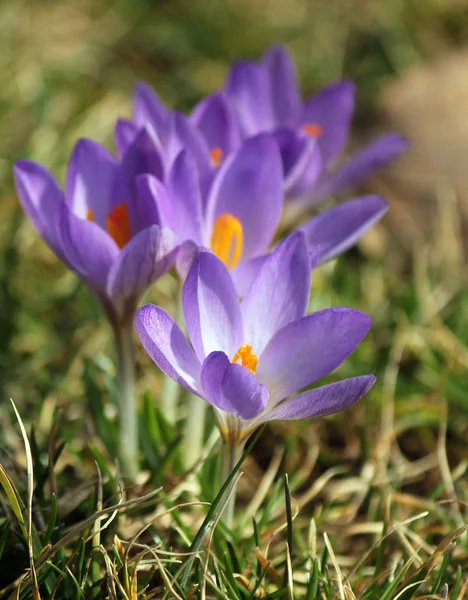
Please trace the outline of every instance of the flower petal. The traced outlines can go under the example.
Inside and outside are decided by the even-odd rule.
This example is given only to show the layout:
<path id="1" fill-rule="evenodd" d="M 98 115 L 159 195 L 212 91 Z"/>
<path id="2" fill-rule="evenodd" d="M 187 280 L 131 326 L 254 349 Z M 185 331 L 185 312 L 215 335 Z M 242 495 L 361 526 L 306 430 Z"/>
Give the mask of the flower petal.
<path id="1" fill-rule="evenodd" d="M 201 252 L 194 260 L 184 284 L 182 292 L 183 307 L 188 334 L 197 355 L 201 362 L 212 351 L 219 350 L 225 353 L 232 358 L 242 343 L 242 320 L 238 301 L 232 280 L 226 267 L 217 257 L 209 252 Z"/>
<path id="2" fill-rule="evenodd" d="M 128 310 L 133 314 L 135 304 L 143 293 L 159 278 L 173 267 L 176 257 L 175 236 L 171 230 L 152 225 L 136 234 L 120 252 L 109 273 L 107 287 L 107 293 L 114 303 L 119 313 Z"/>
<path id="3" fill-rule="evenodd" d="M 162 371 L 190 392 L 201 395 L 201 390 L 199 381 L 201 365 L 181 330 L 171 317 L 160 307 L 149 304 L 138 309 L 135 318 L 135 328 L 138 336 L 144 348 L 150 357 Z"/>
<path id="4" fill-rule="evenodd" d="M 107 216 L 114 206 L 123 202 L 130 205 L 130 192 L 125 174 L 116 159 L 101 145 L 91 140 L 82 139 L 76 145 L 73 151 L 67 174 L 66 195 L 66 203 L 74 214 L 82 219 L 87 219 L 88 211 L 92 210 L 94 221 L 105 228 Z"/>
<path id="5" fill-rule="evenodd" d="M 161 139 L 168 113 L 166 108 L 159 98 L 155 91 L 149 85 L 144 82 L 138 82 L 135 86 L 134 90 L 133 105 L 133 112 L 134 120 L 138 128 L 147 126 L 151 127 L 154 133 Z"/>
<path id="6" fill-rule="evenodd" d="M 167 165 L 171 166 L 181 151 L 185 149 L 190 153 L 195 160 L 202 179 L 209 176 L 212 170 L 209 149 L 207 144 L 201 133 L 189 119 L 176 111 L 171 111 L 168 118 L 167 129 L 166 152 Z"/>
<path id="7" fill-rule="evenodd" d="M 319 248 L 320 258 L 319 263 L 325 262 L 340 254 L 356 243 L 375 223 L 381 219 L 388 209 L 388 205 L 381 197 L 370 195 L 347 201 L 325 211 L 307 222 L 301 229 L 305 235 L 309 250 L 314 251 Z"/>
<path id="8" fill-rule="evenodd" d="M 229 157 L 220 168 L 213 182 L 207 202 L 205 245 L 210 246 L 212 229 L 217 217 L 225 213 L 231 214 L 241 222 L 243 230 L 243 244 L 242 261 L 265 253 L 273 238 L 283 211 L 283 174 L 280 153 L 274 138 L 268 134 L 262 134 L 244 142 L 239 151 Z"/>
<path id="9" fill-rule="evenodd" d="M 259 357 L 269 341 L 277 331 L 289 323 L 303 317 L 307 307 L 310 289 L 310 259 L 303 232 L 296 232 L 284 240 L 272 253 L 264 263 L 241 305 L 244 325 L 245 337 L 244 343 L 250 344 L 255 354 Z"/>
<path id="10" fill-rule="evenodd" d="M 64 253 L 71 266 L 85 281 L 92 289 L 100 295 L 105 294 L 108 275 L 113 263 L 119 254 L 119 249 L 115 242 L 98 224 L 78 217 L 64 203 L 60 206 L 58 225 L 60 240 Z"/>
<path id="11" fill-rule="evenodd" d="M 349 161 L 332 173 L 322 178 L 315 189 L 300 202 L 305 204 L 312 205 L 332 196 L 345 191 L 350 188 L 359 184 L 372 176 L 374 172 L 391 162 L 408 149 L 408 140 L 396 134 L 388 134 L 373 142 L 352 157 Z"/>
<path id="12" fill-rule="evenodd" d="M 244 136 L 248 137 L 264 131 L 270 131 L 276 127 L 273 111 L 268 70 L 264 66 L 248 61 L 239 61 L 231 68 L 226 86 L 226 92 L 233 106 L 240 124 L 241 130 Z"/>
<path id="13" fill-rule="evenodd" d="M 322 157 L 318 143 L 316 139 L 296 131 L 284 129 L 279 129 L 274 134 L 276 140 L 279 145 L 283 165 L 284 175 L 284 189 L 286 194 L 291 198 L 302 194 L 313 186 L 321 174 L 323 169 Z"/>
<path id="14" fill-rule="evenodd" d="M 209 354 L 203 363 L 200 379 L 205 398 L 213 405 L 227 413 L 231 414 L 240 419 L 250 420 L 261 414 L 268 404 L 268 391 L 249 370 L 240 365 L 231 363 L 225 353 L 218 351 Z"/>
<path id="15" fill-rule="evenodd" d="M 264 255 L 241 262 L 230 271 L 237 294 L 241 299 L 245 297 L 255 279 L 257 278 L 259 272 L 270 255 Z"/>
<path id="16" fill-rule="evenodd" d="M 273 111 L 278 125 L 292 128 L 296 127 L 299 119 L 302 105 L 298 84 L 295 66 L 290 55 L 285 47 L 278 45 L 273 45 L 264 56 L 262 61 L 268 70 L 269 74 L 271 96 L 273 107 Z"/>
<path id="17" fill-rule="evenodd" d="M 345 409 L 360 400 L 371 388 L 376 380 L 373 374 L 349 379 L 310 390 L 297 395 L 276 406 L 273 410 L 269 411 L 256 422 L 258 425 L 265 421 L 302 419 L 330 415 Z"/>
<path id="18" fill-rule="evenodd" d="M 20 160 L 14 164 L 14 176 L 17 193 L 23 209 L 33 224 L 39 234 L 55 253 L 58 257 L 66 262 L 57 231 L 57 218 L 60 205 L 64 203 L 64 196 L 50 172 L 39 164 L 25 160 Z"/>
<path id="19" fill-rule="evenodd" d="M 125 152 L 122 159 L 122 166 L 130 180 L 141 174 L 149 174 L 153 175 L 162 181 L 164 177 L 164 170 L 163 159 L 160 152 L 148 130 L 143 127 L 137 134 L 134 139 Z"/>
<path id="20" fill-rule="evenodd" d="M 135 123 L 126 119 L 118 119 L 115 126 L 114 133 L 114 140 L 118 156 L 121 158 L 133 142 L 139 131 L 139 129 Z"/>
<path id="21" fill-rule="evenodd" d="M 138 214 L 135 229 L 139 231 L 146 228 L 148 225 L 157 224 L 167 227 L 174 231 L 174 223 L 173 210 L 166 187 L 153 175 L 143 174 L 136 177 L 136 211 Z"/>
<path id="22" fill-rule="evenodd" d="M 290 323 L 278 331 L 268 344 L 259 358 L 257 369 L 257 377 L 268 389 L 273 402 L 276 403 L 293 393 L 310 385 L 338 367 L 360 343 L 367 334 L 371 325 L 370 316 L 353 309 L 341 308 L 331 308 L 314 313 Z"/>
<path id="23" fill-rule="evenodd" d="M 202 133 L 210 150 L 217 148 L 221 149 L 224 155 L 236 150 L 240 146 L 241 140 L 239 126 L 230 103 L 224 93 L 218 92 L 207 97 L 200 102 L 195 108 L 191 115 L 190 119 L 198 128 Z"/>
<path id="24" fill-rule="evenodd" d="M 173 227 L 181 241 L 191 240 L 201 245 L 202 239 L 201 231 L 202 223 L 202 208 L 199 175 L 194 158 L 188 151 L 182 150 L 174 162 L 169 173 L 167 185 L 169 202 L 173 209 Z"/>
<path id="25" fill-rule="evenodd" d="M 355 89 L 353 82 L 345 80 L 333 84 L 325 88 L 305 103 L 300 122 L 305 125 L 318 125 L 323 129 L 318 141 L 324 165 L 342 152 L 346 144 L 348 138 L 350 122 L 353 114 Z"/>

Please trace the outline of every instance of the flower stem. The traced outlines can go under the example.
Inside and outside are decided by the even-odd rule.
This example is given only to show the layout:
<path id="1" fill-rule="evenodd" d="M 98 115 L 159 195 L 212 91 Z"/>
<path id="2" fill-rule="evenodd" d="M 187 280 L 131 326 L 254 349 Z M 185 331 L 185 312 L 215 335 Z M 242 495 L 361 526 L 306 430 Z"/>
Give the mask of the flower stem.
<path id="1" fill-rule="evenodd" d="M 160 399 L 160 410 L 165 419 L 169 424 L 174 425 L 177 420 L 178 401 L 180 389 L 180 385 L 170 377 L 164 376 L 163 380 L 162 391 Z"/>
<path id="2" fill-rule="evenodd" d="M 185 426 L 183 445 L 183 459 L 185 468 L 190 469 L 200 457 L 203 449 L 203 442 L 205 430 L 206 414 L 208 403 L 204 400 L 196 395 L 190 394 L 188 401 L 188 411 Z"/>
<path id="3" fill-rule="evenodd" d="M 117 375 L 120 399 L 119 412 L 119 455 L 123 475 L 127 480 L 134 482 L 138 473 L 138 420 L 135 393 L 135 361 L 133 339 L 133 331 L 132 320 L 115 326 L 114 330 L 118 360 L 118 370 Z"/>
<path id="4" fill-rule="evenodd" d="M 243 442 L 238 443 L 222 440 L 221 449 L 220 488 L 224 483 L 241 457 L 243 452 L 245 443 Z M 234 489 L 229 498 L 222 514 L 221 518 L 225 525 L 230 529 L 232 529 L 236 495 L 236 489 Z"/>

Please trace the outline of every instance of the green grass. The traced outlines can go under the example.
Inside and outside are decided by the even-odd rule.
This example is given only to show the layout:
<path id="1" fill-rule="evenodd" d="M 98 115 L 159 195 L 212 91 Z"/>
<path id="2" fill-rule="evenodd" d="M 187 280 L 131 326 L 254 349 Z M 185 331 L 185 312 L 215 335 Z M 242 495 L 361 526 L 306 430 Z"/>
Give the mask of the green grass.
<path id="1" fill-rule="evenodd" d="M 70 150 L 78 137 L 90 136 L 111 146 L 113 120 L 129 114 L 131 87 L 139 77 L 153 84 L 167 102 L 187 110 L 203 95 L 221 85 L 230 61 L 244 56 L 257 57 L 270 42 L 287 42 L 298 63 L 304 90 L 310 91 L 343 75 L 355 78 L 359 88 L 355 139 L 380 128 L 379 95 L 390 80 L 464 42 L 468 26 L 468 12 L 461 2 L 398 0 L 364 3 L 344 0 L 277 2 L 119 2 L 7 0 L 0 5 L 0 390 L 0 484 L 0 598 L 211 598 L 248 600 L 253 598 L 395 600 L 434 598 L 460 600 L 467 596 L 468 537 L 466 531 L 468 492 L 468 290 L 457 206 L 441 203 L 429 238 L 416 248 L 402 248 L 397 235 L 381 226 L 356 249 L 314 275 L 310 310 L 335 305 L 353 306 L 371 314 L 374 324 L 371 335 L 336 374 L 341 377 L 375 372 L 379 383 L 362 403 L 328 420 L 270 424 L 242 465 L 235 522 L 232 532 L 216 520 L 218 454 L 212 421 L 206 439 L 206 459 L 187 474 L 180 465 L 183 418 L 172 428 L 158 411 L 159 374 L 146 355 L 139 353 L 139 391 L 143 470 L 137 485 L 125 488 L 115 462 L 117 414 L 111 334 L 91 296 L 48 250 L 21 214 L 12 186 L 11 165 L 20 156 L 43 162 L 62 178 Z M 147 294 L 150 300 L 169 308 L 175 283 L 170 275 Z M 9 398 L 14 401 L 27 435 L 25 439 Z"/>

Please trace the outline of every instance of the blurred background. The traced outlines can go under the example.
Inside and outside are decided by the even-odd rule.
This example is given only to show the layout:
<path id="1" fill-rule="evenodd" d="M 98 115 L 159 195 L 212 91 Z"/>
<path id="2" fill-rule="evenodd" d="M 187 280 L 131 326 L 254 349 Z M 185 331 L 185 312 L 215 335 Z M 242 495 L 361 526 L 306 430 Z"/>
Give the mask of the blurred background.
<path id="1" fill-rule="evenodd" d="M 355 460 L 382 453 L 385 465 L 391 455 L 398 465 L 434 452 L 441 424 L 447 414 L 449 461 L 457 461 L 466 455 L 468 435 L 468 300 L 465 256 L 468 195 L 468 7 L 465 0 L 158 0 L 100 0 L 3 0 L 0 4 L 0 392 L 5 409 L 0 411 L 1 439 L 13 447 L 18 435 L 7 400 L 13 397 L 25 419 L 46 436 L 56 407 L 65 409 L 64 437 L 85 447 L 95 425 L 87 410 L 96 384 L 109 381 L 113 373 L 111 336 L 91 296 L 49 251 L 22 214 L 12 184 L 12 165 L 20 156 L 44 163 L 62 182 L 71 148 L 79 137 L 92 137 L 112 149 L 114 119 L 130 115 L 132 88 L 139 78 L 152 84 L 166 104 L 187 112 L 202 96 L 222 86 L 230 63 L 239 58 L 258 59 L 271 42 L 285 43 L 296 61 L 304 96 L 341 77 L 353 78 L 357 85 L 357 107 L 348 151 L 386 131 L 397 131 L 410 138 L 412 150 L 362 188 L 382 195 L 392 204 L 388 216 L 354 250 L 316 274 L 311 308 L 346 304 L 370 313 L 374 321 L 373 333 L 339 372 L 340 377 L 375 372 L 380 382 L 366 400 L 345 414 L 321 422 L 271 426 L 276 436 L 292 431 L 283 443 L 290 445 L 321 439 L 323 464 Z M 140 357 L 140 391 L 149 390 L 155 403 L 159 387 L 158 372 L 144 355 Z M 169 277 L 149 293 L 150 300 L 165 304 L 172 295 L 174 282 Z M 431 465 L 424 473 L 422 491 L 431 487 Z M 115 406 L 109 401 L 106 418 L 115 419 Z"/>

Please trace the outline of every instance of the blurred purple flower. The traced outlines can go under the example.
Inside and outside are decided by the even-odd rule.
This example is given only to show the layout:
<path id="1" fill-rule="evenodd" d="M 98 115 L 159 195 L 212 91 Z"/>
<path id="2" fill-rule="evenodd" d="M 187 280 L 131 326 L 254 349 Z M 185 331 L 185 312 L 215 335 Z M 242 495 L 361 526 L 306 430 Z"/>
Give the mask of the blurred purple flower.
<path id="1" fill-rule="evenodd" d="M 161 220 L 156 205 L 139 195 L 136 183 L 139 172 L 157 172 L 159 163 L 151 148 L 146 132 L 142 131 L 128 147 L 120 162 L 98 144 L 90 140 L 81 140 L 75 147 L 68 168 L 65 192 L 60 189 L 53 177 L 42 165 L 22 159 L 13 166 L 17 192 L 24 210 L 41 236 L 60 259 L 80 276 L 101 302 L 111 322 L 115 327 L 132 318 L 139 298 L 155 281 L 173 266 L 177 251 L 174 233 L 161 225 Z"/>
<path id="2" fill-rule="evenodd" d="M 229 154 L 239 148 L 241 139 L 238 123 L 227 97 L 222 93 L 217 93 L 204 99 L 195 109 L 190 119 L 175 110 L 168 110 L 151 87 L 142 81 L 135 85 L 133 100 L 133 120 L 118 119 L 115 130 L 115 141 L 119 155 L 123 156 L 136 137 L 144 130 L 152 143 L 152 151 L 160 163 L 160 168 L 154 173 L 161 181 L 165 181 L 174 162 L 181 150 L 187 150 L 195 161 L 203 185 L 208 185 L 215 171 Z"/>
<path id="3" fill-rule="evenodd" d="M 244 300 L 240 303 L 231 278 L 224 264 L 211 253 L 201 253 L 194 261 L 184 284 L 182 297 L 185 319 L 190 345 L 177 325 L 167 313 L 157 306 L 147 305 L 137 310 L 134 326 L 145 349 L 160 369 L 186 389 L 214 405 L 218 425 L 224 440 L 239 445 L 260 423 L 278 419 L 299 419 L 332 414 L 345 408 L 360 399 L 374 384 L 375 378 L 371 375 L 354 378 L 306 391 L 301 391 L 337 368 L 365 337 L 371 325 L 370 317 L 356 310 L 344 308 L 332 308 L 305 316 L 310 290 L 310 261 L 304 235 L 298 231 L 286 239 L 266 260 Z"/>
<path id="4" fill-rule="evenodd" d="M 183 150 L 175 160 L 169 172 L 165 188 L 166 193 L 161 193 L 161 184 L 154 175 L 141 176 L 138 180 L 140 196 L 146 199 L 148 204 L 156 204 L 163 224 L 175 232 L 183 244 L 178 261 L 179 269 L 184 276 L 200 247 L 212 250 L 230 269 L 234 269 L 238 264 L 268 252 L 279 223 L 283 209 L 282 172 L 281 158 L 276 144 L 269 134 L 261 134 L 246 141 L 237 151 L 230 154 L 217 170 L 208 189 L 203 187 L 194 158 L 189 151 Z"/>
<path id="5" fill-rule="evenodd" d="M 284 47 L 275 45 L 266 52 L 260 63 L 249 61 L 239 61 L 231 69 L 226 86 L 226 92 L 237 115 L 241 132 L 244 138 L 263 132 L 273 133 L 280 147 L 285 174 L 285 191 L 288 198 L 296 203 L 297 208 L 305 209 L 360 183 L 372 175 L 375 171 L 393 160 L 407 149 L 407 141 L 399 135 L 392 134 L 383 136 L 360 151 L 342 166 L 337 166 L 337 159 L 345 148 L 354 107 L 354 83 L 346 80 L 340 81 L 325 88 L 304 103 L 301 99 L 295 67 L 289 54 Z"/>

